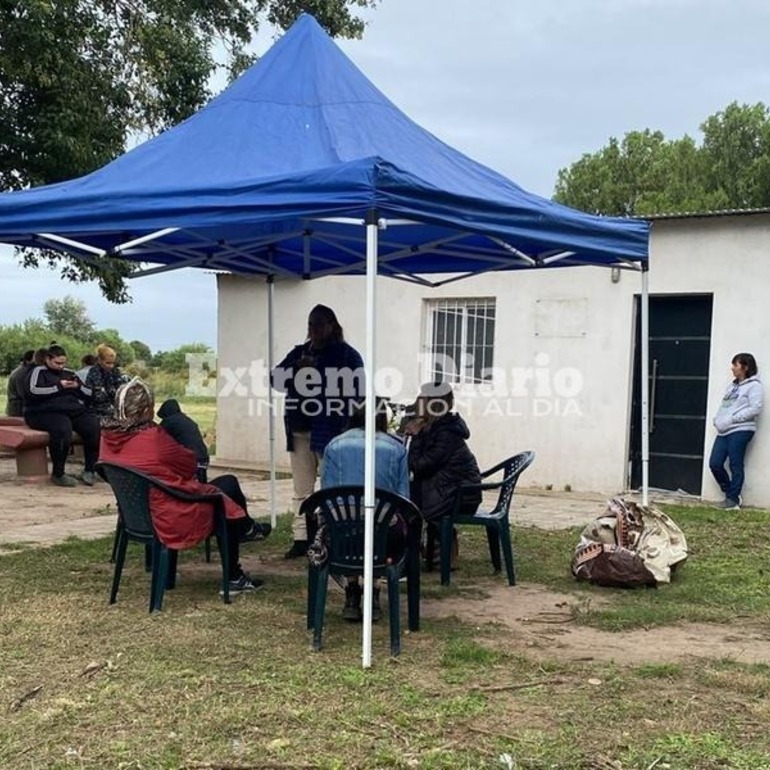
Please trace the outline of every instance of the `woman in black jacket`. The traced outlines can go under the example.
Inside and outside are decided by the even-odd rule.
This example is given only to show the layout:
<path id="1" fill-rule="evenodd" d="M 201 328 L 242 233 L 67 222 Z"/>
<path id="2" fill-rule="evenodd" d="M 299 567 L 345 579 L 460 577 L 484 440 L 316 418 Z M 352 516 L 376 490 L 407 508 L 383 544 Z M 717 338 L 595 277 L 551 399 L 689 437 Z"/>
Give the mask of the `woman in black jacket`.
<path id="1" fill-rule="evenodd" d="M 73 430 L 78 432 L 83 440 L 84 456 L 84 470 L 80 476 L 81 481 L 91 487 L 95 480 L 94 471 L 99 452 L 100 430 L 98 418 L 88 405 L 91 399 L 92 391 L 81 383 L 74 372 L 66 368 L 67 353 L 60 345 L 52 344 L 46 351 L 44 365 L 35 366 L 30 373 L 24 401 L 24 417 L 29 428 L 49 432 L 49 448 L 52 464 L 52 482 L 58 486 L 69 487 L 78 485 L 76 479 L 65 473 L 65 464 L 70 448 Z"/>
<path id="2" fill-rule="evenodd" d="M 404 433 L 411 437 L 409 447 L 409 467 L 413 477 L 410 495 L 427 522 L 436 522 L 443 516 L 452 513 L 458 488 L 463 484 L 480 484 L 481 478 L 477 462 L 466 442 L 470 435 L 469 429 L 461 416 L 453 412 L 453 393 L 448 383 L 429 383 L 422 386 L 416 405 L 417 416 L 405 426 Z M 458 512 L 471 515 L 476 511 L 481 501 L 481 492 L 476 490 L 462 500 Z"/>

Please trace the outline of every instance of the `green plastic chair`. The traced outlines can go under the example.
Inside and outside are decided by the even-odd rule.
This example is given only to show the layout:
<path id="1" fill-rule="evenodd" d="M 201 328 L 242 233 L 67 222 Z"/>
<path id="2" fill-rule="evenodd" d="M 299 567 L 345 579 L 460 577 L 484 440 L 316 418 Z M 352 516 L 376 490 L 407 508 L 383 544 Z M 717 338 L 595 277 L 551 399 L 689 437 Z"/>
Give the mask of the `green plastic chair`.
<path id="1" fill-rule="evenodd" d="M 362 577 L 364 572 L 364 490 L 362 486 L 341 486 L 327 488 L 314 493 L 303 502 L 299 512 L 308 518 L 309 533 L 314 533 L 320 524 L 326 527 L 328 556 L 320 567 L 309 562 L 308 587 L 307 628 L 313 630 L 313 649 L 321 650 L 329 574 Z M 419 631 L 419 545 L 421 529 L 421 518 L 417 509 L 411 501 L 397 494 L 378 489 L 375 493 L 374 520 L 374 546 L 373 573 L 375 578 L 383 577 L 387 578 L 391 656 L 400 654 L 399 578 L 406 573 L 409 623 L 410 630 Z M 402 553 L 394 555 L 389 553 L 388 538 L 391 521 L 397 516 L 401 516 L 407 524 L 406 543 Z"/>
<path id="2" fill-rule="evenodd" d="M 197 495 L 180 491 L 137 469 L 106 462 L 99 462 L 96 469 L 110 485 L 116 498 L 118 509 L 118 522 L 114 552 L 115 565 L 109 603 L 114 604 L 117 598 L 128 541 L 133 541 L 145 544 L 151 575 L 151 587 L 149 605 L 149 612 L 161 611 L 165 589 L 174 589 L 176 580 L 177 551 L 166 547 L 157 537 L 151 518 L 150 490 L 154 488 L 174 498 L 188 502 L 208 502 L 214 505 L 214 532 L 216 536 L 222 565 L 222 594 L 225 603 L 230 603 L 229 588 L 229 571 L 224 501 L 222 493 Z"/>
<path id="3" fill-rule="evenodd" d="M 534 451 L 524 451 L 509 458 L 482 473 L 482 480 L 501 474 L 502 478 L 495 482 L 485 482 L 475 485 L 461 485 L 455 496 L 453 512 L 441 518 L 439 522 L 441 585 L 449 585 L 451 572 L 451 548 L 453 527 L 460 525 L 484 526 L 486 530 L 491 561 L 495 575 L 501 573 L 501 546 L 509 585 L 514 586 L 516 582 L 509 513 L 515 486 L 522 472 L 531 465 L 535 458 Z M 478 510 L 474 515 L 466 515 L 458 513 L 462 502 L 468 492 L 475 490 L 487 491 L 499 490 L 497 502 L 491 511 Z M 433 554 L 432 543 L 427 542 L 426 553 Z"/>

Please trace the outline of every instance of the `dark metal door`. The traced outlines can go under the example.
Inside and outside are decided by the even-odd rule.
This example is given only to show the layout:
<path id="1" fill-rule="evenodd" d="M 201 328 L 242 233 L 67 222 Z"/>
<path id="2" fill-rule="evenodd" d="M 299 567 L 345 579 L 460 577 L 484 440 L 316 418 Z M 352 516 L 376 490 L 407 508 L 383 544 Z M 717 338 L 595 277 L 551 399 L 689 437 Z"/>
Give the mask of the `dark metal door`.
<path id="1" fill-rule="evenodd" d="M 651 488 L 682 490 L 694 495 L 700 495 L 704 460 L 704 446 L 713 297 L 709 295 L 650 296 L 649 341 L 650 369 L 649 373 L 650 447 L 649 483 Z M 641 487 L 641 435 L 640 422 L 641 330 L 640 297 L 637 297 L 633 390 L 630 433 L 631 488 Z"/>

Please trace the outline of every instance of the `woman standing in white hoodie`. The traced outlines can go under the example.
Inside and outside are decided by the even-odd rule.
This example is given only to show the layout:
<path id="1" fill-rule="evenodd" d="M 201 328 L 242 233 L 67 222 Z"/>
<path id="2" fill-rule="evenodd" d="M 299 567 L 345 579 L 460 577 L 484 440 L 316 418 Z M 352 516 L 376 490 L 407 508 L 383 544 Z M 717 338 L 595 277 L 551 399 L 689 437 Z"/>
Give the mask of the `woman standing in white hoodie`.
<path id="1" fill-rule="evenodd" d="M 731 369 L 734 379 L 726 391 L 713 423 L 718 434 L 714 442 L 709 463 L 711 471 L 726 498 L 715 506 L 723 510 L 738 510 L 742 504 L 741 493 L 744 481 L 744 459 L 747 447 L 754 435 L 757 425 L 756 421 L 763 408 L 763 386 L 757 375 L 758 370 L 754 355 L 747 353 L 740 353 L 733 356 Z M 729 474 L 724 467 L 729 459 Z"/>

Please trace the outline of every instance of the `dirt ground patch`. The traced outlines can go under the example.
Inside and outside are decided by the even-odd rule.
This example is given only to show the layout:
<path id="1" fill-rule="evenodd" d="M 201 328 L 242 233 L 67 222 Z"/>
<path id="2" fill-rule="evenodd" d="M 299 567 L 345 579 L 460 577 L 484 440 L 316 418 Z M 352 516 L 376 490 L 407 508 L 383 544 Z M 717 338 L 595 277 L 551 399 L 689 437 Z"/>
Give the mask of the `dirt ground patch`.
<path id="1" fill-rule="evenodd" d="M 636 665 L 644 663 L 682 662 L 698 658 L 725 659 L 748 664 L 770 661 L 770 630 L 743 623 L 738 619 L 729 625 L 697 623 L 620 632 L 608 632 L 579 625 L 574 620 L 573 609 L 581 607 L 581 601 L 574 596 L 554 592 L 535 585 L 520 584 L 512 588 L 505 585 L 494 587 L 484 586 L 485 598 L 455 597 L 425 603 L 422 614 L 427 617 L 456 617 L 471 623 L 497 623 L 501 628 L 501 643 L 509 648 L 523 647 L 529 655 L 545 660 L 602 661 Z"/>

